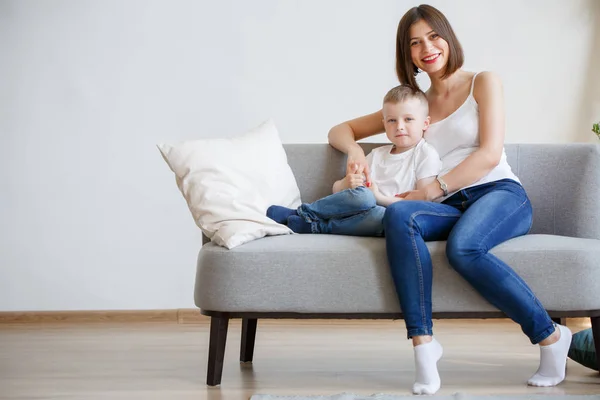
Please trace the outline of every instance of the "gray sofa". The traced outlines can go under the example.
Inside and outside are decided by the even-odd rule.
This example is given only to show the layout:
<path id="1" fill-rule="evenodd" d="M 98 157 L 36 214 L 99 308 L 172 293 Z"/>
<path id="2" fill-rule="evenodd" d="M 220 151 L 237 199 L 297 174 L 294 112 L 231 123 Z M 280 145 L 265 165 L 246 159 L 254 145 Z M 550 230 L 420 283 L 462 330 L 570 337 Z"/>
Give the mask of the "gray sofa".
<path id="1" fill-rule="evenodd" d="M 220 385 L 229 318 L 242 318 L 242 337 L 240 361 L 252 362 L 257 320 L 263 318 L 357 318 L 380 319 L 403 318 L 387 264 L 384 239 L 327 235 L 288 235 L 263 238 L 230 250 L 206 242 L 199 252 L 195 291 L 195 303 L 211 320 L 207 385 Z M 516 270 L 528 283 L 555 320 L 570 317 L 591 317 L 596 348 L 600 348 L 600 146 L 589 144 L 513 144 L 506 146 L 508 161 L 528 192 L 534 208 L 534 222 L 530 234 L 501 244 L 491 251 Z M 488 318 L 505 316 L 485 301 L 449 266 L 445 254 L 445 242 L 429 242 L 434 267 L 433 290 L 433 318 Z M 334 181 L 345 173 L 345 156 L 326 144 L 285 144 L 289 163 L 296 177 L 303 201 L 308 202 L 329 194 Z M 378 145 L 363 144 L 366 153 Z"/>

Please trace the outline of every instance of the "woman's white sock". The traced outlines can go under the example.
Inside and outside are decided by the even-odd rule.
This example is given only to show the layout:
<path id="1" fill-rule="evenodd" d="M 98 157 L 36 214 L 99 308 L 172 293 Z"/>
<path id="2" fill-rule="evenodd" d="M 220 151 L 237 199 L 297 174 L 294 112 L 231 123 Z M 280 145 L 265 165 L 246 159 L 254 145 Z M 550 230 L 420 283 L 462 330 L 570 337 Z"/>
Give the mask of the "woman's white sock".
<path id="1" fill-rule="evenodd" d="M 540 364 L 537 371 L 528 381 L 528 385 L 544 387 L 555 386 L 564 380 L 565 376 L 565 370 L 568 351 L 571 343 L 572 335 L 571 331 L 567 327 L 560 325 L 555 325 L 560 331 L 560 337 L 558 341 L 548 346 L 540 346 Z"/>
<path id="2" fill-rule="evenodd" d="M 440 343 L 434 338 L 431 342 L 414 346 L 414 354 L 416 370 L 416 379 L 413 388 L 413 393 L 419 395 L 433 395 L 438 391 L 441 385 L 441 382 L 437 367 L 437 363 L 442 356 L 443 352 L 443 349 Z"/>

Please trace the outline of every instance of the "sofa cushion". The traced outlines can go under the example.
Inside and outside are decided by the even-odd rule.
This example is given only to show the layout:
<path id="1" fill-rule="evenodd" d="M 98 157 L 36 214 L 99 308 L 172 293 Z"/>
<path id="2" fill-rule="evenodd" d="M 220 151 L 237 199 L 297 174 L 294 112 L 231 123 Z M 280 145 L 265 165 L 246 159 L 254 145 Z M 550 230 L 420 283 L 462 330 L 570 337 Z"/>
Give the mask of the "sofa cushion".
<path id="1" fill-rule="evenodd" d="M 209 242 L 200 251 L 197 268 L 195 298 L 196 305 L 205 310 L 239 312 L 353 313 L 396 313 L 400 311 L 397 298 L 387 263 L 384 239 L 329 235 L 290 235 L 263 238 L 229 250 Z M 553 311 L 600 310 L 600 278 L 600 240 L 547 235 L 528 235 L 510 240 L 494 248 L 492 252 L 512 267 L 530 286 L 547 309 Z M 449 266 L 445 254 L 445 242 L 428 242 L 434 265 L 433 312 L 495 311 L 494 307 L 489 304 L 477 293 Z"/>
<path id="2" fill-rule="evenodd" d="M 230 138 L 204 139 L 187 141 L 176 144 L 159 144 L 158 147 L 164 159 L 175 174 L 177 184 L 187 203 L 196 223 L 207 237 L 217 244 L 229 248 L 233 248 L 249 241 L 269 235 L 280 235 L 293 233 L 288 227 L 278 224 L 266 216 L 266 209 L 273 204 L 294 208 L 301 204 L 300 193 L 280 140 L 278 131 L 273 121 L 269 120 L 242 135 Z"/>

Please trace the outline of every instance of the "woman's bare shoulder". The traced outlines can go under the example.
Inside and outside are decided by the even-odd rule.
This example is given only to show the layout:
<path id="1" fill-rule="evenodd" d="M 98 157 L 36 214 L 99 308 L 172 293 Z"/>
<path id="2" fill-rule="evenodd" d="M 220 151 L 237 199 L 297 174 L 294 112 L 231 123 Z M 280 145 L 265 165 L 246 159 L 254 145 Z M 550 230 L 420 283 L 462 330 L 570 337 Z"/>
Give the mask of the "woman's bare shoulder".
<path id="1" fill-rule="evenodd" d="M 490 71 L 482 71 L 476 74 L 474 85 L 475 83 L 474 90 L 475 90 L 479 87 L 485 87 L 491 85 L 501 85 L 502 83 L 500 76 L 496 72 Z"/>
<path id="2" fill-rule="evenodd" d="M 484 96 L 488 96 L 496 94 L 501 93 L 502 89 L 502 82 L 500 76 L 496 73 L 492 71 L 483 71 L 479 73 L 475 78 L 473 90 L 473 94 L 476 100 Z"/>

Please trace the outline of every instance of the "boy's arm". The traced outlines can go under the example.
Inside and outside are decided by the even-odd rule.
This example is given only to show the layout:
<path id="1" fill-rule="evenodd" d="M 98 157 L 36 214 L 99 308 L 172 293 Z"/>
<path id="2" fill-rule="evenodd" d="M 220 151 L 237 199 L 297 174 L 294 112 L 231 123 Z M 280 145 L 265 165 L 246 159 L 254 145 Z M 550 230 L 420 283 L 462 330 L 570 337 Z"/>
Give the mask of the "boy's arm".
<path id="1" fill-rule="evenodd" d="M 398 201 L 402 201 L 403 199 L 398 197 L 394 197 L 382 195 L 378 195 L 380 196 L 376 196 L 376 201 L 378 205 L 385 207 L 387 207 L 392 204 Z"/>
<path id="2" fill-rule="evenodd" d="M 398 197 L 388 196 L 382 194 L 379 190 L 377 185 L 373 182 L 370 183 L 372 184 L 368 187 L 372 192 L 376 200 L 377 205 L 385 207 L 387 207 L 392 204 L 398 201 L 401 201 L 402 199 Z"/>

